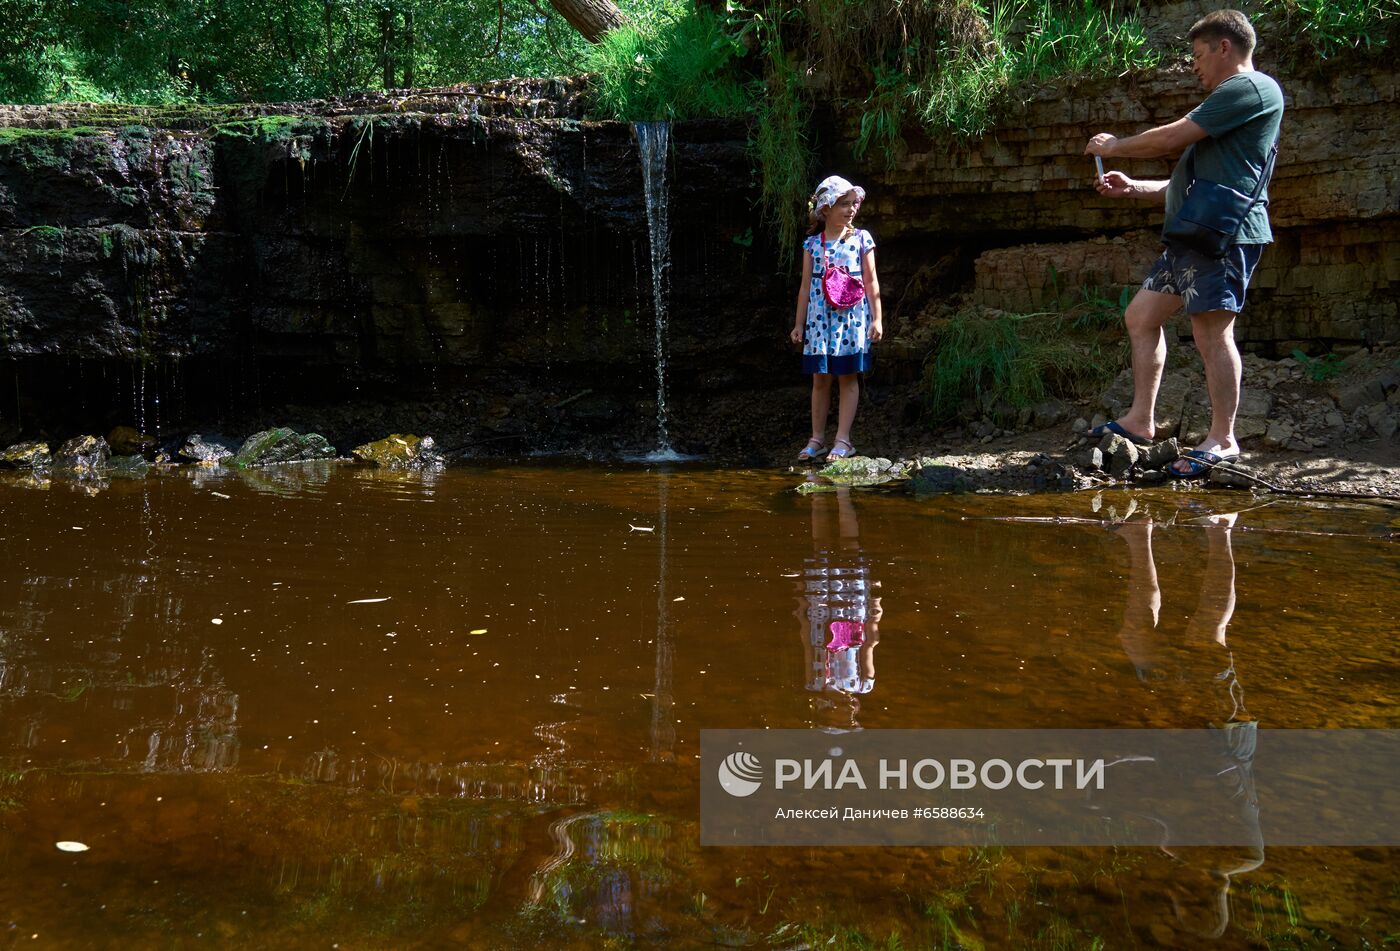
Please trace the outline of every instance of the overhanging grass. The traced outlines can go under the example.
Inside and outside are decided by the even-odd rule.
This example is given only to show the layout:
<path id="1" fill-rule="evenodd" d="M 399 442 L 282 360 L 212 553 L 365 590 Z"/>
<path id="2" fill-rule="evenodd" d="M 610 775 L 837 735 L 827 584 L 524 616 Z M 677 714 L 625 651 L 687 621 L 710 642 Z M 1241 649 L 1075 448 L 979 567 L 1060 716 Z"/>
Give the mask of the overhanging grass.
<path id="1" fill-rule="evenodd" d="M 669 6 L 652 18 L 615 29 L 585 52 L 583 67 L 596 75 L 595 90 L 596 109 L 621 121 L 654 121 L 743 114 L 752 100 L 730 64 L 746 51 L 736 36 L 725 29 L 719 17 L 701 8 Z"/>

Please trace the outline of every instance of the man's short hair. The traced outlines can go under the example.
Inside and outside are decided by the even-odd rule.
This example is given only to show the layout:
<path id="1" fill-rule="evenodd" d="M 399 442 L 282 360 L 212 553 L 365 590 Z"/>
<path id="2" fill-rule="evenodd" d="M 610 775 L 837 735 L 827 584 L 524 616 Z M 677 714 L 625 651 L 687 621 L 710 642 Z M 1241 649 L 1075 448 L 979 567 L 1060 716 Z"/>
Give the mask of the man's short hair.
<path id="1" fill-rule="evenodd" d="M 1188 35 L 1189 41 L 1193 42 L 1198 39 L 1203 39 L 1209 42 L 1227 39 L 1231 41 L 1232 45 L 1246 57 L 1251 56 L 1256 44 L 1256 34 L 1248 18 L 1237 10 L 1227 9 L 1213 12 L 1198 20 L 1192 27 Z"/>

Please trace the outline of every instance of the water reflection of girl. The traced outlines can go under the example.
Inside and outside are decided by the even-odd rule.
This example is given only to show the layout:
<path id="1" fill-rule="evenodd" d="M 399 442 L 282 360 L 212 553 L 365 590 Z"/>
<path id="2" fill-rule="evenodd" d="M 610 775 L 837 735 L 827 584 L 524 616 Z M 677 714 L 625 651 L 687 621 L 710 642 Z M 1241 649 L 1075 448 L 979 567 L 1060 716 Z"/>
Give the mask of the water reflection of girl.
<path id="1" fill-rule="evenodd" d="M 813 552 L 804 562 L 795 611 L 804 650 L 804 688 L 815 697 L 819 725 L 831 729 L 858 729 L 859 697 L 873 691 L 875 679 L 874 650 L 879 641 L 879 622 L 883 613 L 878 593 L 879 583 L 870 581 L 868 563 L 860 547 L 858 520 L 848 487 L 810 496 Z"/>

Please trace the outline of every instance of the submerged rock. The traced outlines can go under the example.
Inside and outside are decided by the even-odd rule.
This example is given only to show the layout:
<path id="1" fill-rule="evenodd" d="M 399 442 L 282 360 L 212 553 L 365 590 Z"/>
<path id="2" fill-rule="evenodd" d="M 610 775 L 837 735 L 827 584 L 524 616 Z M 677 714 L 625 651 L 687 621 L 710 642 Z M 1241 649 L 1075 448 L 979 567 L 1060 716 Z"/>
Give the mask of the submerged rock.
<path id="1" fill-rule="evenodd" d="M 281 427 L 256 433 L 247 438 L 236 454 L 227 459 L 228 464 L 236 468 L 246 468 L 335 458 L 336 452 L 324 437 L 317 433 L 299 434 L 289 428 Z"/>
<path id="2" fill-rule="evenodd" d="M 917 495 L 958 493 L 972 491 L 974 487 L 973 482 L 961 468 L 941 463 L 930 463 L 922 466 L 913 472 L 912 489 Z"/>
<path id="3" fill-rule="evenodd" d="M 0 468 L 25 469 L 40 469 L 49 467 L 53 461 L 48 444 L 39 440 L 14 444 L 0 453 Z"/>
<path id="4" fill-rule="evenodd" d="M 422 470 L 443 468 L 445 461 L 444 457 L 436 451 L 436 446 L 432 437 L 419 437 L 415 435 L 392 434 L 386 438 L 357 447 L 352 450 L 352 456 L 358 461 L 389 469 L 406 470 Z"/>
<path id="5" fill-rule="evenodd" d="M 133 476 L 144 476 L 152 465 L 140 454 L 111 456 L 108 462 L 109 468 L 114 475 Z"/>
<path id="6" fill-rule="evenodd" d="M 190 435 L 178 452 L 178 456 L 182 459 L 193 462 L 215 465 L 234 455 L 235 450 L 213 439 L 207 440 L 201 435 L 196 433 Z"/>
<path id="7" fill-rule="evenodd" d="M 112 452 L 118 456 L 143 455 L 156 447 L 156 439 L 129 426 L 119 426 L 113 428 L 109 433 L 106 440 Z"/>
<path id="8" fill-rule="evenodd" d="M 94 471 L 105 467 L 111 454 L 110 448 L 103 438 L 90 435 L 81 435 L 68 440 L 61 445 L 54 456 L 54 462 L 57 467 L 83 472 Z"/>

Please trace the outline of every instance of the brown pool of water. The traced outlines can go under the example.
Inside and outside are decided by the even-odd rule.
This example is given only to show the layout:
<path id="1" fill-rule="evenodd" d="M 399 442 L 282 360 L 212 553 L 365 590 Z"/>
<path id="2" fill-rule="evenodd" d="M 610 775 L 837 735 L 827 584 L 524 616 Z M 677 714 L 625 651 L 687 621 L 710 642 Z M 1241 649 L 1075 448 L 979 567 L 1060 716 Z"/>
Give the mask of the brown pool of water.
<path id="1" fill-rule="evenodd" d="M 1267 727 L 1397 728 L 1397 511 L 1368 505 L 1328 506 L 1189 491 L 924 499 L 849 490 L 800 496 L 787 472 L 511 466 L 406 476 L 329 464 L 241 474 L 189 469 L 103 484 L 5 476 L 0 495 L 0 946 L 330 946 L 1147 947 L 1378 947 L 1399 931 L 1400 879 L 1387 849 L 1156 850 L 1143 848 L 721 849 L 698 846 L 699 730 L 708 728 L 1201 727 L 1251 719 Z M 828 651 L 831 619 L 861 623 L 859 644 Z"/>

